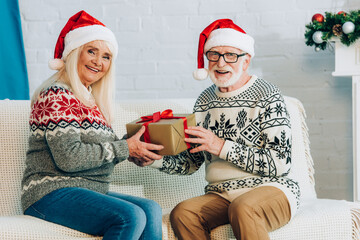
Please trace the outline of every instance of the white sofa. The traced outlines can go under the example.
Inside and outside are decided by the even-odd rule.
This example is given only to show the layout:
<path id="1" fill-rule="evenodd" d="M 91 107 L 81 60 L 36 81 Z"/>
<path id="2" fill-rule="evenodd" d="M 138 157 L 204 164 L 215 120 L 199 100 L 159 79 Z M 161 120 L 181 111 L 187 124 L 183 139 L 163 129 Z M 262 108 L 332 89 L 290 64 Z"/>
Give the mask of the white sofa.
<path id="1" fill-rule="evenodd" d="M 360 239 L 360 205 L 342 200 L 318 199 L 314 187 L 315 186 L 313 163 L 310 152 L 307 128 L 305 122 L 305 113 L 301 102 L 291 97 L 285 97 L 291 119 L 293 138 L 292 145 L 293 149 L 292 158 L 293 165 L 290 175 L 299 182 L 302 191 L 300 208 L 297 214 L 290 223 L 280 229 L 270 233 L 271 240 L 304 240 L 343 240 Z M 92 236 L 48 222 L 31 217 L 22 215 L 20 200 L 21 189 L 20 184 L 24 167 L 29 129 L 28 122 L 28 117 L 30 109 L 29 101 L 19 101 L 1 100 L 0 105 L 0 239 L 10 240 L 21 239 L 52 240 L 101 239 L 101 237 Z M 163 208 L 163 239 L 176 239 L 169 223 L 169 212 L 177 203 L 191 197 L 203 194 L 205 184 L 203 167 L 192 176 L 171 176 L 148 167 L 140 168 L 125 160 L 116 167 L 112 189 L 121 192 L 141 196 L 155 200 L 160 203 Z M 162 100 L 148 100 L 126 101 L 119 102 L 116 106 L 116 123 L 112 126 L 119 136 L 125 135 L 125 124 L 141 116 L 171 108 L 177 113 L 190 113 L 195 99 L 164 99 Z M 212 239 L 222 240 L 235 239 L 229 224 L 215 229 L 211 233 Z"/>

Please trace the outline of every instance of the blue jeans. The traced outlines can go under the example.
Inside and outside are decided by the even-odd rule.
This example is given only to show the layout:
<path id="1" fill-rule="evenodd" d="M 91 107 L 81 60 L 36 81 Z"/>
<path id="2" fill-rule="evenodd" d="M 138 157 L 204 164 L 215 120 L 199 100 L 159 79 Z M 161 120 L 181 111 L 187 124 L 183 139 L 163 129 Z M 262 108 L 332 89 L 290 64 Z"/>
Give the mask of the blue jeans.
<path id="1" fill-rule="evenodd" d="M 45 196 L 28 208 L 25 212 L 26 215 L 30 215 L 41 219 L 55 223 L 86 233 L 93 235 L 102 236 L 104 240 L 135 240 L 139 239 L 150 240 L 162 240 L 162 215 L 161 208 L 155 201 L 143 198 L 118 193 L 110 192 L 103 194 L 83 188 L 63 188 L 52 192 Z"/>

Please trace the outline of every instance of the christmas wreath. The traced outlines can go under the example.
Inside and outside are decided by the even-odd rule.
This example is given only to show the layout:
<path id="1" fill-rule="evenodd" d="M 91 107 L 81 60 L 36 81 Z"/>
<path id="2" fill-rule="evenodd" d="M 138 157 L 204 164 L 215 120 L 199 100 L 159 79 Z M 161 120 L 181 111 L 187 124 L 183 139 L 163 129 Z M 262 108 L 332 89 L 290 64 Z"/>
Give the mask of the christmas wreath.
<path id="1" fill-rule="evenodd" d="M 325 12 L 325 16 L 319 13 L 313 15 L 312 20 L 306 27 L 305 37 L 307 46 L 311 46 L 315 45 L 315 51 L 325 50 L 327 46 L 330 39 L 337 36 L 343 45 L 349 46 L 353 43 L 360 38 L 360 10 L 355 11 L 351 11 L 347 13 L 343 11 L 337 13 L 333 13 Z"/>

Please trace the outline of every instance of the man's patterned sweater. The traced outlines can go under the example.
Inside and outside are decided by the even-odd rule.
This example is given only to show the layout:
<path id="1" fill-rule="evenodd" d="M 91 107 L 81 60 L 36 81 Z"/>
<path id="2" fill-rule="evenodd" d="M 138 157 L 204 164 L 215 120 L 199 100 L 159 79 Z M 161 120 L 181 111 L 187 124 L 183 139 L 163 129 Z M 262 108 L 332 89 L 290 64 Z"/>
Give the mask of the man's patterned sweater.
<path id="1" fill-rule="evenodd" d="M 223 93 L 214 85 L 204 90 L 195 103 L 194 110 L 196 115 L 197 125 L 209 129 L 219 137 L 224 139 L 225 143 L 219 156 L 212 155 L 207 152 L 202 152 L 190 155 L 189 151 L 185 151 L 176 156 L 164 156 L 162 160 L 154 162 L 153 167 L 170 174 L 191 174 L 198 170 L 205 161 L 206 168 L 206 179 L 209 183 L 205 188 L 205 192 L 223 193 L 241 189 L 250 189 L 262 186 L 273 186 L 282 190 L 288 198 L 293 216 L 297 209 L 299 204 L 300 191 L 297 182 L 286 177 L 291 167 L 291 129 L 289 115 L 283 98 L 278 88 L 265 80 L 253 76 L 248 83 L 235 91 Z"/>
<path id="2" fill-rule="evenodd" d="M 57 189 L 68 187 L 81 187 L 104 193 L 108 191 L 114 166 L 128 157 L 128 147 L 125 140 L 119 140 L 110 126 L 106 121 L 97 106 L 87 107 L 76 98 L 69 87 L 64 84 L 57 83 L 42 92 L 32 107 L 29 121 L 30 127 L 29 147 L 27 152 L 26 167 L 22 182 L 22 206 L 24 211 L 34 203 L 47 194 Z"/>

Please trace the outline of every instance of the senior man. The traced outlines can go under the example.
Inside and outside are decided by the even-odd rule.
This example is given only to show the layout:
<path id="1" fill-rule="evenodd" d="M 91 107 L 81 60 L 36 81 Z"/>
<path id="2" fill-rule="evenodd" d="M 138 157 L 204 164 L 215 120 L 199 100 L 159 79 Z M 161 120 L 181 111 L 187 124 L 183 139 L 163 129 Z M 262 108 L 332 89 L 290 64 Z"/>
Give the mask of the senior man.
<path id="1" fill-rule="evenodd" d="M 185 138 L 186 142 L 192 143 L 194 147 L 175 156 L 164 156 L 162 160 L 137 163 L 142 166 L 149 165 L 169 174 L 191 174 L 198 170 L 204 162 L 206 166 L 206 179 L 209 183 L 205 188 L 205 195 L 186 200 L 178 204 L 171 213 L 170 220 L 176 236 L 180 239 L 210 239 L 211 228 L 230 223 L 237 239 L 246 240 L 264 240 L 269 239 L 268 233 L 286 224 L 294 216 L 299 204 L 300 191 L 297 182 L 287 177 L 291 166 L 291 129 L 289 115 L 282 95 L 276 86 L 254 75 L 249 75 L 248 68 L 251 60 L 254 56 L 254 39 L 229 19 L 220 19 L 212 23 L 200 34 L 198 54 L 198 68 L 194 73 L 195 79 L 205 79 L 209 75 L 214 84 L 202 92 L 195 103 L 194 110 L 198 125 L 185 131 L 194 138 Z M 204 68 L 204 54 L 208 60 L 208 70 Z"/>

